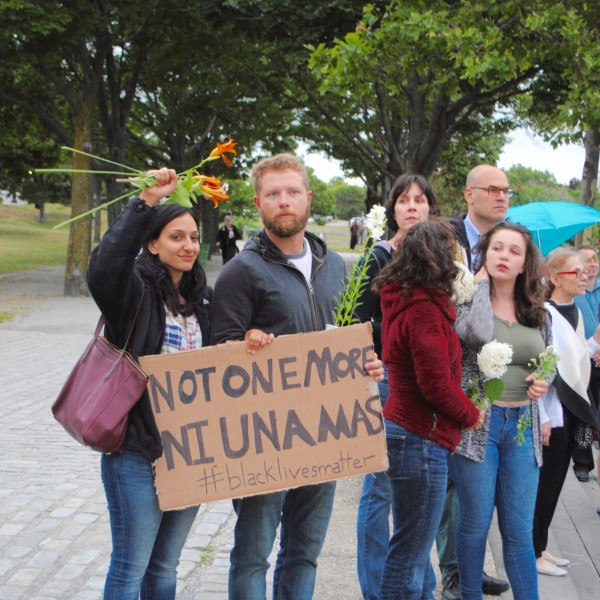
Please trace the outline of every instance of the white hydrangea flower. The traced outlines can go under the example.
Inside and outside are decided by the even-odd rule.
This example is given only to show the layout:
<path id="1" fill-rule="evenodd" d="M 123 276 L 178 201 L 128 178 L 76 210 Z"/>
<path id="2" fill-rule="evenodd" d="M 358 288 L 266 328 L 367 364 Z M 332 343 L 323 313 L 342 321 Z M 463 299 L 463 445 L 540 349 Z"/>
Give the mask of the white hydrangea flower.
<path id="1" fill-rule="evenodd" d="M 374 205 L 365 218 L 365 225 L 369 231 L 371 237 L 375 240 L 379 240 L 385 233 L 386 223 L 385 208 L 380 205 Z"/>
<path id="2" fill-rule="evenodd" d="M 477 356 L 477 361 L 479 368 L 484 376 L 488 379 L 501 378 L 505 373 L 507 369 L 507 365 L 511 362 L 513 351 L 512 347 L 509 343 L 504 343 L 493 340 L 483 346 Z"/>
<path id="3" fill-rule="evenodd" d="M 453 294 L 452 299 L 454 304 L 458 305 L 469 302 L 473 299 L 476 287 L 474 276 L 463 263 L 456 261 L 456 264 L 459 269 L 458 273 L 453 284 Z"/>

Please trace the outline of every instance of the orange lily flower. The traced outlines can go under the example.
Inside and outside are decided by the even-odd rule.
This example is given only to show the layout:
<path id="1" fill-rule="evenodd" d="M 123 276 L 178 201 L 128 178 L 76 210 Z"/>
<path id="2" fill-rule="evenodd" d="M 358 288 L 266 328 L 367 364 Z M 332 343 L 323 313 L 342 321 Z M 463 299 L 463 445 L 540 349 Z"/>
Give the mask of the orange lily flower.
<path id="1" fill-rule="evenodd" d="M 222 184 L 219 178 L 211 176 L 195 175 L 194 178 L 195 181 L 201 181 L 200 188 L 205 198 L 212 200 L 214 207 L 217 208 L 220 202 L 228 200 L 231 197 L 226 193 L 227 189 L 227 184 Z"/>
<path id="2" fill-rule="evenodd" d="M 209 159 L 216 159 L 220 157 L 222 158 L 224 163 L 229 167 L 231 167 L 233 163 L 232 160 L 224 153 L 230 153 L 233 155 L 237 155 L 237 151 L 233 148 L 238 144 L 231 139 L 230 137 L 226 142 L 222 143 L 218 143 L 215 149 L 209 154 Z"/>

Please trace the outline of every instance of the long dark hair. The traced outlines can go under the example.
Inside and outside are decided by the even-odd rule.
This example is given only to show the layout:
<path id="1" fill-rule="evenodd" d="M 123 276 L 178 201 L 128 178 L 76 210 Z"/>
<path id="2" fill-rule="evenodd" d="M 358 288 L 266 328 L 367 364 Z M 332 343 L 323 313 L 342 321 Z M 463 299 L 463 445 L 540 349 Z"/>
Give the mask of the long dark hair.
<path id="1" fill-rule="evenodd" d="M 533 241 L 530 231 L 521 225 L 510 221 L 504 221 L 496 224 L 481 236 L 480 240 L 476 247 L 479 254 L 477 270 L 486 262 L 487 252 L 494 234 L 501 230 L 516 231 L 522 235 L 526 244 L 526 252 L 523 272 L 518 275 L 515 282 L 514 296 L 515 302 L 515 312 L 518 322 L 522 325 L 529 327 L 541 327 L 546 321 L 546 312 L 543 304 L 545 298 L 541 267 L 542 265 L 540 253 Z M 491 280 L 490 293 L 493 288 L 493 280 Z"/>
<path id="2" fill-rule="evenodd" d="M 180 314 L 187 317 L 193 314 L 197 306 L 202 307 L 202 301 L 207 285 L 206 275 L 199 261 L 195 261 L 191 270 L 184 272 L 177 288 L 173 283 L 167 267 L 161 262 L 158 256 L 149 252 L 148 245 L 153 241 L 157 240 L 165 226 L 173 220 L 188 213 L 197 224 L 196 218 L 192 211 L 177 204 L 160 205 L 155 208 L 156 216 L 147 233 L 143 246 L 142 257 L 163 271 L 165 276 L 160 278 L 159 287 L 163 300 L 172 314 Z M 183 303 L 179 300 L 183 297 Z"/>
<path id="3" fill-rule="evenodd" d="M 412 288 L 416 286 L 422 286 L 438 290 L 449 296 L 453 294 L 453 284 L 459 270 L 454 261 L 455 238 L 452 229 L 446 221 L 440 220 L 428 220 L 416 224 L 410 228 L 399 249 L 377 277 L 373 280 L 373 290 L 379 293 L 386 284 L 400 283 L 404 289 L 406 295 L 410 295 Z"/>
<path id="4" fill-rule="evenodd" d="M 385 213 L 388 228 L 395 234 L 398 230 L 398 225 L 395 219 L 394 210 L 398 198 L 415 183 L 422 191 L 426 196 L 429 206 L 429 216 L 438 216 L 440 213 L 440 207 L 432 187 L 424 176 L 415 174 L 402 174 L 395 180 L 385 204 Z"/>

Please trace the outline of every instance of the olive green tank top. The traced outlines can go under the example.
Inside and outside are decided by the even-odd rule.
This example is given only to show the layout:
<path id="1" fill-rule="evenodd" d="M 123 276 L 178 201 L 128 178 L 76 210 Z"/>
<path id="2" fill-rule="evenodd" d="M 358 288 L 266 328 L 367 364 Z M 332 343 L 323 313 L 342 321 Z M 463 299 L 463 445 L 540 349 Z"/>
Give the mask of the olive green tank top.
<path id="1" fill-rule="evenodd" d="M 539 354 L 546 348 L 539 329 L 535 327 L 527 327 L 516 322 L 512 324 L 494 314 L 494 329 L 493 338 L 499 342 L 509 343 L 512 347 L 513 351 L 511 363 L 507 366 L 507 370 L 502 379 L 504 383 L 504 390 L 500 399 L 504 401 L 523 401 L 528 399 L 527 392 L 529 384 L 525 379 L 533 369 L 528 365 L 532 358 L 538 358 Z"/>

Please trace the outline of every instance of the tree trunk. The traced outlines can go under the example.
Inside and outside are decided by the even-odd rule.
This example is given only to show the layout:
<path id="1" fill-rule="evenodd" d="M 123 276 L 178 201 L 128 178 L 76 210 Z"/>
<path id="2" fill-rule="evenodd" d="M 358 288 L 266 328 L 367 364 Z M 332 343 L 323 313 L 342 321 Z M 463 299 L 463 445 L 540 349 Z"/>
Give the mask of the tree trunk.
<path id="1" fill-rule="evenodd" d="M 78 220 L 71 224 L 68 246 L 64 291 L 65 296 L 76 296 L 89 295 L 85 277 L 88 265 L 91 246 L 91 217 L 86 217 Z M 91 152 L 91 120 L 94 96 L 89 89 L 85 92 L 75 124 L 74 148 L 83 150 L 87 152 Z M 71 200 L 71 216 L 75 217 L 90 209 L 90 178 L 89 174 L 74 173 L 72 177 Z M 91 170 L 91 158 L 75 153 L 73 157 L 73 169 Z"/>
<path id="2" fill-rule="evenodd" d="M 91 203 L 94 208 L 100 205 L 100 187 L 101 185 L 100 176 L 95 175 L 91 175 L 90 179 L 91 193 Z M 99 243 L 101 236 L 102 215 L 102 211 L 97 211 L 92 216 L 92 243 L 95 244 Z"/>
<path id="3" fill-rule="evenodd" d="M 586 132 L 584 141 L 585 155 L 582 177 L 580 200 L 581 204 L 594 207 L 596 199 L 600 152 L 600 130 L 593 128 L 589 128 Z M 576 235 L 576 246 L 583 244 L 583 232 Z"/>

